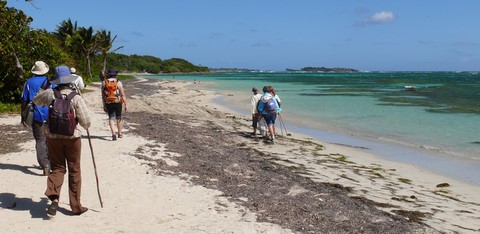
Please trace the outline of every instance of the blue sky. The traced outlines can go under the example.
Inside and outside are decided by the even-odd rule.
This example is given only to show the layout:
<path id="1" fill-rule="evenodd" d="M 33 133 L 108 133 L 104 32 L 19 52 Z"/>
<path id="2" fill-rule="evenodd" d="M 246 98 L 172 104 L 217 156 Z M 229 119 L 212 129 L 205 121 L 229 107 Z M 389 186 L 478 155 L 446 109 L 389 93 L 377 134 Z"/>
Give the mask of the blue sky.
<path id="1" fill-rule="evenodd" d="M 281 71 L 288 68 L 297 69 L 308 66 L 343 67 L 372 71 L 480 71 L 480 0 L 320 0 L 202 0 L 177 0 L 173 1 L 155 0 L 124 1 L 120 0 L 34 0 L 34 6 L 21 0 L 9 0 L 8 5 L 22 10 L 34 19 L 32 27 L 54 31 L 61 21 L 70 18 L 81 26 L 108 30 L 117 35 L 116 46 L 125 46 L 118 53 L 128 54 L 151 55 L 164 59 L 176 57 L 186 59 L 194 64 L 216 68 L 246 68 Z"/>

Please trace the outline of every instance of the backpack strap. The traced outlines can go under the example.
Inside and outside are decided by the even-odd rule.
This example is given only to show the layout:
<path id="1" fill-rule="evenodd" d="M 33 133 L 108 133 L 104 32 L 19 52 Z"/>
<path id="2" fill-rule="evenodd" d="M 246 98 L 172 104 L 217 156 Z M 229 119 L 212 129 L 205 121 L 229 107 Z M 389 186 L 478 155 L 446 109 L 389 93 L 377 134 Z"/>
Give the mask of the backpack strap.
<path id="1" fill-rule="evenodd" d="M 51 85 L 51 84 L 48 78 L 44 78 L 46 79 L 42 82 L 41 89 L 45 89 L 44 90 L 49 88 Z"/>
<path id="2" fill-rule="evenodd" d="M 62 98 L 62 95 L 59 89 L 58 88 L 54 88 L 52 89 L 54 93 L 54 97 L 57 98 Z"/>
<path id="3" fill-rule="evenodd" d="M 77 94 L 78 96 L 78 93 L 73 91 L 71 93 L 67 95 L 67 98 L 70 102 Z"/>
<path id="4" fill-rule="evenodd" d="M 63 95 L 58 88 L 53 88 L 55 89 L 52 89 L 54 93 L 55 98 L 62 98 L 63 100 Z M 73 91 L 71 93 L 66 96 L 66 100 L 67 98 L 70 102 L 77 94 L 78 96 L 78 93 Z"/>

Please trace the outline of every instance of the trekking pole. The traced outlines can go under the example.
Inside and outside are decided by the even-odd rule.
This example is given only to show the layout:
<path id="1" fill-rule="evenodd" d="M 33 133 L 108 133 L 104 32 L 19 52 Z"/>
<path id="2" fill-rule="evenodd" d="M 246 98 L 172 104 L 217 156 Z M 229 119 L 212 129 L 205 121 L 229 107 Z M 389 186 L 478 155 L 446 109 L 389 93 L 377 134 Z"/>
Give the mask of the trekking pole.
<path id="1" fill-rule="evenodd" d="M 280 128 L 282 137 L 283 137 L 287 136 L 283 134 L 283 129 L 281 124 L 280 123 Z M 280 116 L 280 113 L 278 113 L 278 116 Z"/>
<path id="2" fill-rule="evenodd" d="M 97 173 L 96 165 L 94 155 L 93 149 L 89 132 L 88 128 L 87 130 L 87 134 L 89 142 L 92 158 L 94 169 L 96 179 L 97 191 L 100 203 L 102 208 L 103 208 L 103 204 L 100 192 L 99 185 L 99 181 Z"/>
<path id="3" fill-rule="evenodd" d="M 283 126 L 285 130 L 286 135 L 288 135 L 288 133 L 283 120 L 281 114 L 280 116 L 280 112 L 279 114 L 281 122 L 281 123 Z"/>

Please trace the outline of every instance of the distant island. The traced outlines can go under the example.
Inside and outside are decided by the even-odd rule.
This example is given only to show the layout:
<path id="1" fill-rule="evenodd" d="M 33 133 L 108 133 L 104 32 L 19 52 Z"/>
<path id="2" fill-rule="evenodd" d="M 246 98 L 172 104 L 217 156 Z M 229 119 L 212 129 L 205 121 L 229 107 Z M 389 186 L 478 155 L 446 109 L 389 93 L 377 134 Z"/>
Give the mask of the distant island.
<path id="1" fill-rule="evenodd" d="M 334 73 L 338 72 L 339 73 L 353 73 L 358 72 L 360 71 L 350 68 L 335 68 L 317 67 L 305 67 L 299 70 L 291 69 L 286 69 L 288 73 L 289 72 L 317 72 Z"/>
<path id="2" fill-rule="evenodd" d="M 313 67 L 305 67 L 299 70 L 295 69 L 286 69 L 286 72 L 310 72 L 315 73 L 313 72 L 324 73 L 354 73 L 359 72 L 358 70 L 350 68 L 339 68 Z M 238 73 L 245 72 L 274 72 L 276 71 L 266 70 L 251 69 L 245 68 L 209 68 L 209 71 L 213 73 L 227 73 L 240 72 Z"/>
<path id="3" fill-rule="evenodd" d="M 244 68 L 209 68 L 209 71 L 213 73 L 232 73 L 236 72 L 240 73 L 245 72 L 259 72 L 259 70 Z"/>

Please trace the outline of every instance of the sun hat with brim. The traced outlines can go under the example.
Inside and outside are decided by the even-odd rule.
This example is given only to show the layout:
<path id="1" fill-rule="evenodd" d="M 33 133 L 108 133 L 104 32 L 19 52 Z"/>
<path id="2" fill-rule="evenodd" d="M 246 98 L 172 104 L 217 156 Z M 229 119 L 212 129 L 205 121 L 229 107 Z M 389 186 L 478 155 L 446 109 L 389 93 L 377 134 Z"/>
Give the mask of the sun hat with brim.
<path id="1" fill-rule="evenodd" d="M 78 78 L 70 73 L 70 69 L 66 66 L 59 66 L 55 68 L 55 74 L 54 79 L 49 82 L 52 84 L 69 84 L 76 80 Z"/>
<path id="2" fill-rule="evenodd" d="M 45 62 L 41 61 L 36 61 L 34 65 L 31 70 L 32 73 L 36 75 L 42 75 L 46 74 L 49 70 L 49 67 Z"/>

